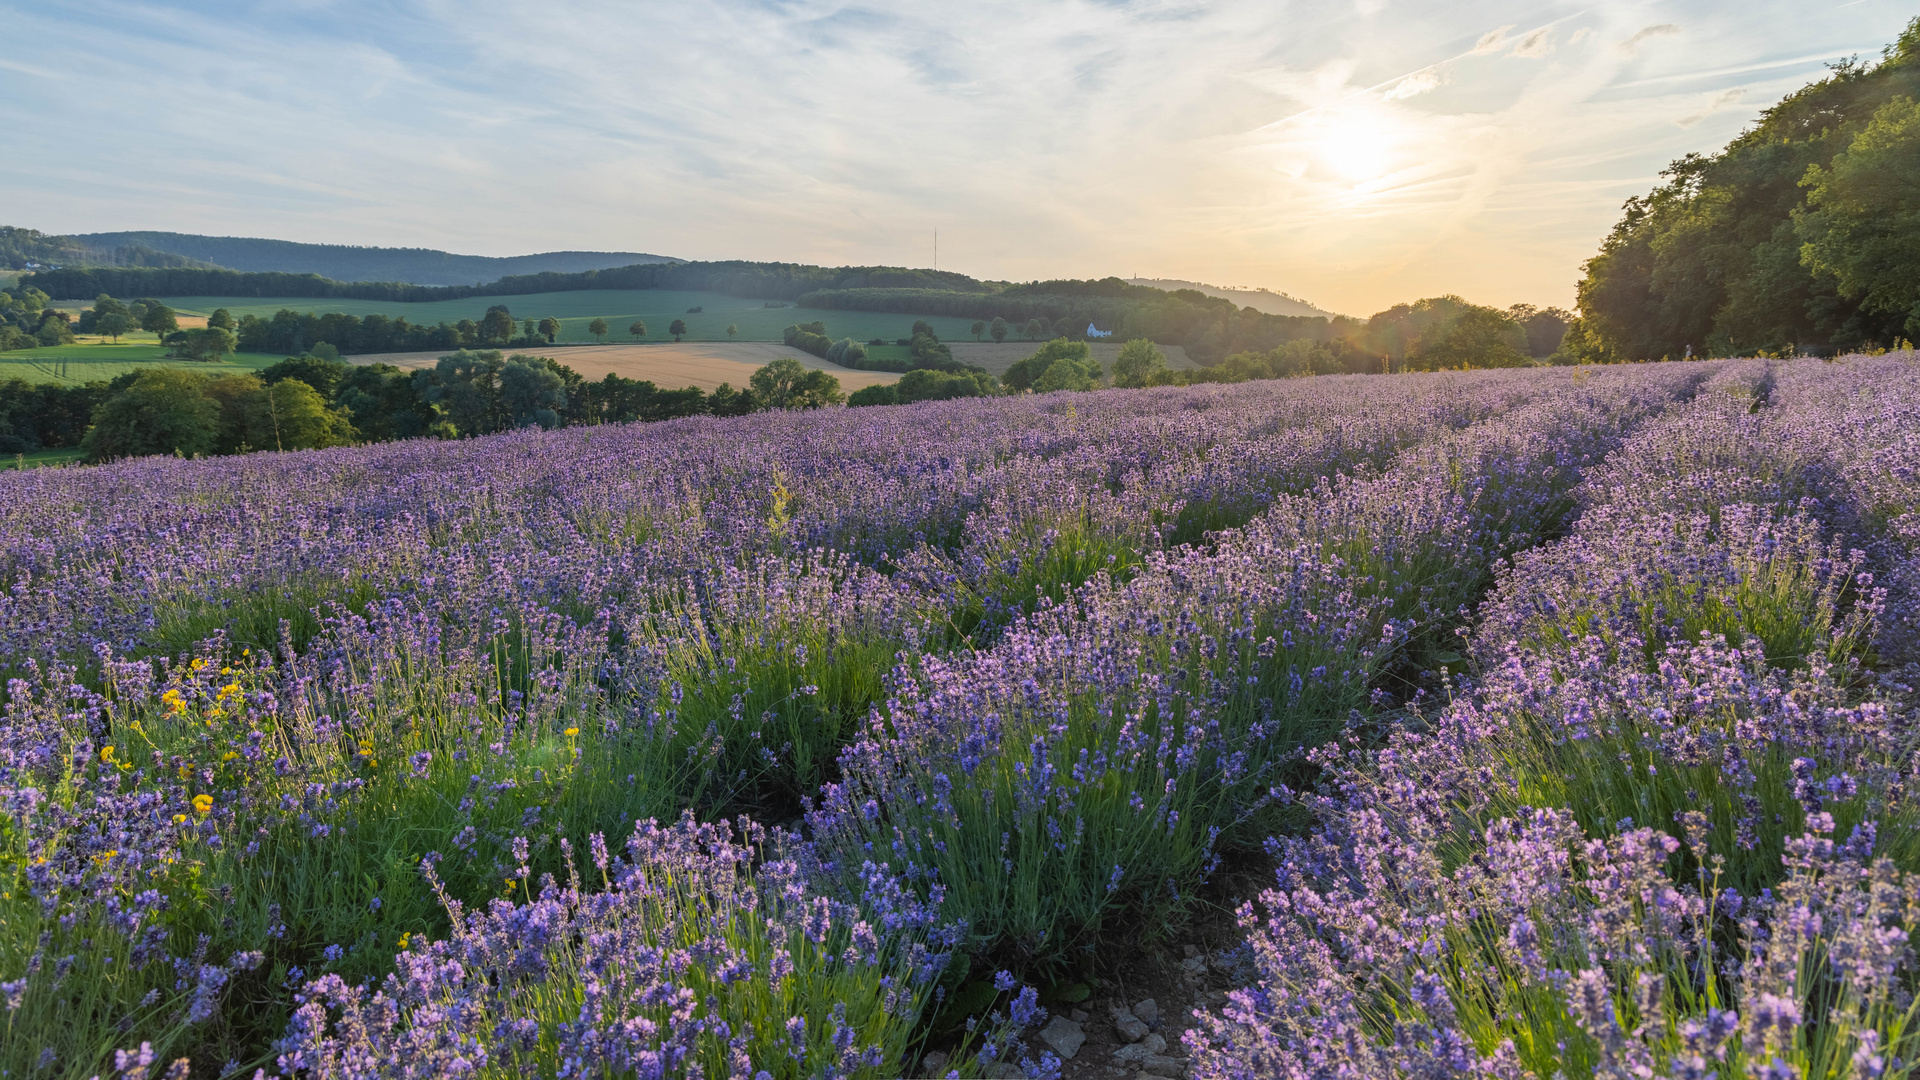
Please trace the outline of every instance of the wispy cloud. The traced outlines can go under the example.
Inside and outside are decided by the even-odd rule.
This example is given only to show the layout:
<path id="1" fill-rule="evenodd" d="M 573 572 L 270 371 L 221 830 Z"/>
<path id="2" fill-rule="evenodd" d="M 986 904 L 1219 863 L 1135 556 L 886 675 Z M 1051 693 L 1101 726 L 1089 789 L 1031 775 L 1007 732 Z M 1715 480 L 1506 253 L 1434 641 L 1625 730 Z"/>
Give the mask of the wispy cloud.
<path id="1" fill-rule="evenodd" d="M 0 96 L 10 105 L 0 196 L 14 223 L 65 232 L 148 227 L 333 242 L 427 245 L 490 255 L 569 248 L 654 251 L 686 257 L 927 264 L 938 226 L 942 265 L 1005 279 L 1139 272 L 1256 282 L 1360 314 L 1417 295 L 1454 291 L 1493 302 L 1567 303 L 1578 270 L 1629 195 L 1645 189 L 1668 159 L 1723 143 L 1769 101 L 1821 71 L 1815 55 L 1873 54 L 1907 19 L 1891 0 L 1867 0 L 1838 21 L 1790 0 L 1759 0 L 1735 13 L 1700 0 L 1633 0 L 1592 8 L 1498 0 L 1468 7 L 1368 0 L 1345 6 L 1278 0 L 979 0 L 962 20 L 933 0 L 874 5 L 842 0 L 661 2 L 637 13 L 621 0 L 424 0 L 408 5 L 352 0 L 263 5 L 247 0 L 0 0 L 0 26 L 37 48 L 0 63 Z M 1640 47 L 1660 26 L 1716 43 L 1710 69 L 1685 50 Z"/>
<path id="2" fill-rule="evenodd" d="M 1550 29 L 1544 28 L 1526 35 L 1512 49 L 1510 55 L 1529 58 L 1542 58 L 1553 52 Z"/>
<path id="3" fill-rule="evenodd" d="M 1746 93 L 1743 88 L 1734 88 L 1715 95 L 1703 108 L 1675 121 L 1677 125 L 1684 128 L 1694 126 L 1711 116 L 1719 112 L 1742 102 Z"/>
<path id="4" fill-rule="evenodd" d="M 1677 35 L 1681 33 L 1680 26 L 1671 22 L 1644 27 L 1630 37 L 1620 43 L 1619 48 L 1623 53 L 1632 54 L 1646 41 L 1659 37 Z"/>

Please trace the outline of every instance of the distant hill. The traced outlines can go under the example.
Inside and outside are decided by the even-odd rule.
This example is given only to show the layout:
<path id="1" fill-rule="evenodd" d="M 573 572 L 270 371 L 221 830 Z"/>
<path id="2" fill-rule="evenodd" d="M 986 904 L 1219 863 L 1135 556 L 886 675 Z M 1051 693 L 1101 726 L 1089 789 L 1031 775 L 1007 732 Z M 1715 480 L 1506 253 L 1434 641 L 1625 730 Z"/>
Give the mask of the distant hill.
<path id="1" fill-rule="evenodd" d="M 148 249 L 204 264 L 246 272 L 313 274 L 341 282 L 379 281 L 441 286 L 480 284 L 508 276 L 544 273 L 575 273 L 641 264 L 680 262 L 672 258 L 648 253 L 563 251 L 508 257 L 460 255 L 434 249 L 369 247 L 314 244 L 257 238 L 223 237 L 151 231 L 82 234 L 68 238 L 80 247 L 96 251 Z"/>
<path id="2" fill-rule="evenodd" d="M 1177 279 L 1129 278 L 1128 283 L 1170 291 L 1189 289 L 1198 291 L 1207 296 L 1228 299 L 1243 307 L 1251 307 L 1258 311 L 1274 315 L 1335 317 L 1334 313 L 1288 295 L 1264 289 L 1241 289 L 1225 288 Z"/>
<path id="3" fill-rule="evenodd" d="M 34 270 L 47 267 L 84 265 L 89 266 L 155 268 L 211 268 L 211 264 L 174 254 L 159 251 L 138 243 L 104 247 L 93 246 L 75 237 L 44 234 L 32 229 L 0 226 L 0 266 L 16 270 Z"/>

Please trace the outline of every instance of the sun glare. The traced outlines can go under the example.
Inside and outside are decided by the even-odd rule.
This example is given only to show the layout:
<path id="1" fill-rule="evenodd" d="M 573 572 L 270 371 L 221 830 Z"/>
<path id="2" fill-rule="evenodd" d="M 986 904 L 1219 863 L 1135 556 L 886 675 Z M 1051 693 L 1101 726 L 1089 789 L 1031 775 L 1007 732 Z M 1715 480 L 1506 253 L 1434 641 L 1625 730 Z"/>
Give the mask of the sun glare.
<path id="1" fill-rule="evenodd" d="M 1324 179 L 1357 187 L 1379 179 L 1399 168 L 1399 153 L 1403 142 L 1398 122 L 1376 111 L 1344 110 L 1317 117 L 1310 127 L 1289 143 L 1284 152 L 1292 158 L 1294 167 L 1317 173 Z"/>

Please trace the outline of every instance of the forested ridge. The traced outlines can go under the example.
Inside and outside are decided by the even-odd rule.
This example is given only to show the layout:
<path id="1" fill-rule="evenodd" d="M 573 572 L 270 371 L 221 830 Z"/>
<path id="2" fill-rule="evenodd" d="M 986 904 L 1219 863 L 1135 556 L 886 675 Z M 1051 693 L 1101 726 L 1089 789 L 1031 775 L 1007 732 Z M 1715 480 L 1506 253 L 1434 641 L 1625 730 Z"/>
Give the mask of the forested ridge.
<path id="1" fill-rule="evenodd" d="M 1920 338 L 1920 279 L 1914 256 L 1920 242 L 1920 72 L 1920 19 L 1873 64 L 1849 61 L 1768 109 L 1756 125 L 1716 154 L 1689 154 L 1665 170 L 1666 182 L 1644 197 L 1633 197 L 1578 285 L 1580 317 L 1569 332 L 1568 349 L 1583 360 L 1610 361 L 1705 355 L 1844 351 Z"/>

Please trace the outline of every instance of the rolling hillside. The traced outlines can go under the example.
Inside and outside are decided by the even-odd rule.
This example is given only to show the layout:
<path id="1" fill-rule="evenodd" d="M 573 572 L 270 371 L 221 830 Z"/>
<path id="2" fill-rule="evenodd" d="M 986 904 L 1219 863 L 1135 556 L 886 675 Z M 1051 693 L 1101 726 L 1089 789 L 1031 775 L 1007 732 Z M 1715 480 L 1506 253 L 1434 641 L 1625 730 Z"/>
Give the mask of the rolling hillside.
<path id="1" fill-rule="evenodd" d="M 239 271 L 315 274 L 337 281 L 396 281 L 424 285 L 472 285 L 512 275 L 552 272 L 570 273 L 647 263 L 677 262 L 669 257 L 645 253 L 562 251 L 507 257 L 463 255 L 432 249 L 313 244 L 259 238 L 223 237 L 153 231 L 82 234 L 71 239 L 90 249 L 114 250 L 135 245 Z"/>
<path id="2" fill-rule="evenodd" d="M 1172 291 L 1190 289 L 1211 297 L 1228 299 L 1243 307 L 1251 307 L 1258 311 L 1273 315 L 1335 317 L 1334 313 L 1289 295 L 1265 289 L 1245 289 L 1225 288 L 1179 279 L 1136 278 L 1127 279 L 1129 284 Z"/>

